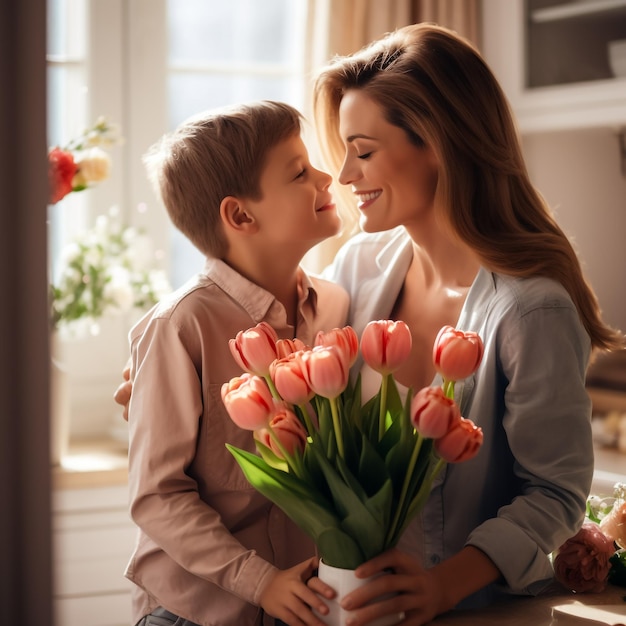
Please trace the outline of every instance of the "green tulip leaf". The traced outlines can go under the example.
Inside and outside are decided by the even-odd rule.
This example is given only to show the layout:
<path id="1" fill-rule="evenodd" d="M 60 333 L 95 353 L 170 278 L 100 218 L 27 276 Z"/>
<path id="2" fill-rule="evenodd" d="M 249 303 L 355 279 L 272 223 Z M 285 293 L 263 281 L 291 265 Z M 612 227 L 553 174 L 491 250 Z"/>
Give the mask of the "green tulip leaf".
<path id="1" fill-rule="evenodd" d="M 340 520 L 334 513 L 332 505 L 318 492 L 310 487 L 304 482 L 292 475 L 269 466 L 258 456 L 230 445 L 225 444 L 240 466 L 250 484 L 267 498 L 278 506 L 305 532 L 317 543 L 317 539 L 325 529 L 340 526 Z"/>
<path id="2" fill-rule="evenodd" d="M 366 558 L 351 535 L 335 527 L 327 529 L 320 534 L 316 541 L 316 545 L 321 559 L 328 565 L 345 569 L 354 569 L 364 562 Z"/>
<path id="3" fill-rule="evenodd" d="M 255 439 L 256 448 L 258 452 L 261 457 L 269 466 L 282 471 L 288 471 L 288 465 L 284 459 L 278 457 L 271 449 L 261 442 Z"/>

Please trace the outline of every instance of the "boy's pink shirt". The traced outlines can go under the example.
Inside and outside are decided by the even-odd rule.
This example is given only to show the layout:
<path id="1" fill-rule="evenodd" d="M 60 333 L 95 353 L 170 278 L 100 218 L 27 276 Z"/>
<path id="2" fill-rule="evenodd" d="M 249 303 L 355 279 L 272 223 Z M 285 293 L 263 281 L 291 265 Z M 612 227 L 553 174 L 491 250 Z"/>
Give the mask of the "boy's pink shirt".
<path id="1" fill-rule="evenodd" d="M 256 624 L 261 617 L 259 598 L 276 566 L 284 570 L 315 554 L 312 542 L 277 508 L 250 486 L 224 443 L 255 451 L 251 432 L 236 428 L 223 407 L 220 392 L 223 383 L 241 373 L 229 351 L 228 342 L 237 332 L 266 320 L 282 338 L 293 338 L 295 329 L 287 324 L 285 309 L 271 294 L 254 284 L 217 259 L 208 259 L 203 273 L 158 305 L 130 331 L 134 383 L 129 415 L 129 479 L 131 514 L 139 529 L 138 541 L 125 575 L 134 582 L 132 624 L 159 606 L 198 624 Z M 317 331 L 344 326 L 347 318 L 349 303 L 347 293 L 338 286 L 300 273 L 297 336 L 311 346 Z"/>

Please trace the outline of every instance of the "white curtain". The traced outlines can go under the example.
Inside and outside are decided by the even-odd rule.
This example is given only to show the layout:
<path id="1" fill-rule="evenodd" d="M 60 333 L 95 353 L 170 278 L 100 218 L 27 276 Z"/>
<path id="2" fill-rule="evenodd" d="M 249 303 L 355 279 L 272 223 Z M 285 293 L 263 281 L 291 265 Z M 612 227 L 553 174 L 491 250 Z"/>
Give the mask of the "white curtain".
<path id="1" fill-rule="evenodd" d="M 50 513 L 50 465 L 48 433 L 48 322 L 46 264 L 47 248 L 46 225 L 47 192 L 46 141 L 46 0 L 21 0 L 3 3 L 0 38 L 9 54 L 0 55 L 0 144 L 3 148 L 0 169 L 0 331 L 2 335 L 0 354 L 0 611 L 2 624 L 53 625 L 52 604 Z"/>

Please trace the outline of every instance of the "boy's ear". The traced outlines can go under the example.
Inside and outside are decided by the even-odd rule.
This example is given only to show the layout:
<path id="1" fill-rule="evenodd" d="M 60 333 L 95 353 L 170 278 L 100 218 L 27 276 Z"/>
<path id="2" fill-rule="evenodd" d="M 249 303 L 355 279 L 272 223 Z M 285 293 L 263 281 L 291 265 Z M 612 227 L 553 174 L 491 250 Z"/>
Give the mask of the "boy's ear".
<path id="1" fill-rule="evenodd" d="M 247 208 L 245 203 L 242 202 L 237 198 L 233 196 L 227 196 L 222 201 L 220 205 L 220 215 L 224 226 L 238 231 L 251 233 L 256 232 L 257 228 L 256 220 L 252 214 Z"/>

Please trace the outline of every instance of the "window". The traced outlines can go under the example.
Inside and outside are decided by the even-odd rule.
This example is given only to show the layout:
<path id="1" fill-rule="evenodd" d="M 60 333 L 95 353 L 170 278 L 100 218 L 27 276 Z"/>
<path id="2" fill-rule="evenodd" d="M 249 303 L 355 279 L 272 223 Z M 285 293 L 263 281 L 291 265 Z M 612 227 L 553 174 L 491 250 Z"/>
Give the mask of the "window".
<path id="1" fill-rule="evenodd" d="M 202 110 L 248 100 L 269 99 L 286 101 L 301 109 L 304 97 L 304 53 L 306 0 L 232 0 L 228 2 L 199 0 L 167 0 L 168 62 L 167 85 L 168 125 L 171 130 L 188 117 Z M 177 286 L 202 267 L 202 256 L 178 231 L 171 229 L 171 261 L 170 270 L 172 283 Z"/>
<path id="2" fill-rule="evenodd" d="M 203 267 L 201 255 L 173 228 L 148 183 L 141 158 L 151 144 L 190 115 L 208 108 L 251 99 L 281 99 L 301 109 L 304 98 L 304 45 L 308 0 L 106 0 L 48 0 L 49 29 L 48 40 L 48 109 L 50 145 L 64 144 L 103 114 L 120 125 L 125 143 L 112 151 L 113 170 L 110 179 L 86 193 L 71 194 L 50 209 L 51 267 L 62 245 L 78 230 L 91 224 L 95 217 L 117 204 L 126 221 L 147 231 L 167 260 L 171 283 L 175 288 Z M 132 320 L 126 320 L 109 328 L 105 324 L 97 345 L 69 346 L 68 354 L 71 383 L 72 429 L 74 436 L 95 436 L 124 426 L 112 397 L 128 354 L 127 333 Z"/>

